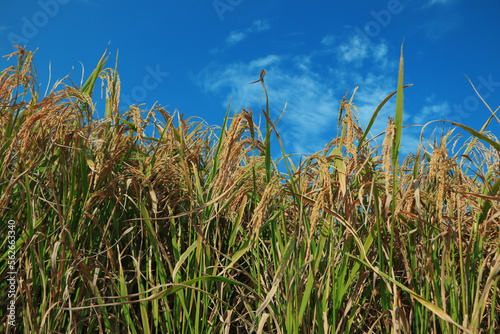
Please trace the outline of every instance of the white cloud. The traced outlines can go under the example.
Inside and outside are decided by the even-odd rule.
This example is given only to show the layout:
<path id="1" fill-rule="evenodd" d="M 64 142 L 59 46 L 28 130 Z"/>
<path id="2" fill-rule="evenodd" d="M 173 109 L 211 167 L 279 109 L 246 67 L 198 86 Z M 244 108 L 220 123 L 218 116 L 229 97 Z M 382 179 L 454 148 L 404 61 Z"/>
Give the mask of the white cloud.
<path id="1" fill-rule="evenodd" d="M 419 113 L 413 116 L 413 122 L 419 124 L 423 124 L 427 122 L 432 119 L 432 120 L 443 119 L 446 115 L 450 113 L 451 109 L 447 102 L 441 102 L 443 103 L 428 105 L 424 106 Z"/>
<path id="2" fill-rule="evenodd" d="M 336 39 L 334 35 L 330 34 L 327 34 L 322 38 L 321 43 L 328 47 L 333 45 Z"/>
<path id="3" fill-rule="evenodd" d="M 387 56 L 388 48 L 387 44 L 383 43 L 381 43 L 373 47 L 372 51 L 373 57 L 374 55 L 375 60 L 385 63 L 387 60 Z"/>
<path id="4" fill-rule="evenodd" d="M 451 31 L 457 28 L 462 24 L 463 20 L 457 13 L 450 13 L 445 17 L 437 17 L 433 19 L 429 19 L 416 28 L 425 32 L 427 38 L 436 40 L 444 36 Z"/>
<path id="5" fill-rule="evenodd" d="M 261 32 L 270 29 L 271 27 L 267 20 L 255 20 L 251 26 L 241 31 L 232 31 L 228 37 L 227 36 L 226 41 L 227 45 L 231 46 L 238 43 L 239 42 L 243 41 L 249 34 L 254 33 Z"/>
<path id="6" fill-rule="evenodd" d="M 258 20 L 253 23 L 253 25 L 248 29 L 248 32 L 259 32 L 267 30 L 271 28 L 271 27 L 267 20 Z"/>
<path id="7" fill-rule="evenodd" d="M 213 63 L 192 79 L 205 91 L 223 96 L 221 100 L 222 107 L 226 108 L 231 98 L 231 110 L 252 107 L 256 123 L 260 114 L 261 100 L 265 108 L 265 98 L 262 94 L 262 86 L 258 84 L 248 85 L 248 83 L 257 80 L 262 69 L 267 69 L 265 81 L 270 100 L 271 118 L 276 121 L 287 102 L 287 107 L 283 117 L 277 126 L 287 153 L 312 153 L 320 150 L 337 135 L 337 124 L 340 101 L 349 88 L 348 100 L 351 96 L 355 86 L 360 85 L 353 101 L 359 112 L 358 118 L 364 130 L 367 126 L 374 112 L 384 98 L 397 88 L 397 72 L 399 60 L 399 50 L 393 52 L 391 58 L 395 55 L 398 59 L 388 60 L 389 48 L 385 42 L 365 41 L 354 35 L 349 37 L 342 43 L 331 47 L 329 51 L 311 50 L 304 54 L 294 55 L 269 55 L 244 62 L 240 61 L 222 65 Z M 395 116 L 395 96 L 381 110 L 371 130 L 373 136 L 385 131 L 389 116 Z M 414 150 L 418 141 L 418 135 L 412 135 L 404 142 L 408 150 Z M 405 117 L 405 125 L 411 117 L 408 113 Z M 403 147 L 403 153 L 408 153 Z"/>
<path id="8" fill-rule="evenodd" d="M 268 55 L 268 56 L 256 59 L 248 63 L 235 63 L 223 66 L 215 64 L 208 65 L 195 79 L 206 92 L 217 92 L 222 93 L 227 92 L 225 101 L 221 101 L 227 108 L 227 103 L 232 96 L 233 104 L 239 107 L 245 107 L 249 105 L 250 101 L 254 101 L 256 96 L 260 95 L 261 86 L 257 85 L 247 85 L 252 81 L 257 80 L 262 69 L 266 68 L 268 70 L 281 61 L 281 57 L 274 55 Z"/>
<path id="9" fill-rule="evenodd" d="M 452 4 L 457 1 L 455 0 L 429 0 L 427 4 L 423 7 L 426 8 L 428 8 L 433 6 L 436 5 L 448 5 Z"/>
<path id="10" fill-rule="evenodd" d="M 254 60 L 249 63 L 235 63 L 221 67 L 213 65 L 205 69 L 200 75 L 198 81 L 205 90 L 212 92 L 227 92 L 222 105 L 227 107 L 228 100 L 232 100 L 232 110 L 252 107 L 256 123 L 260 114 L 262 85 L 258 84 L 248 85 L 248 83 L 259 78 L 259 74 L 262 69 L 267 69 L 265 81 L 270 100 L 271 117 L 274 121 L 279 117 L 286 103 L 288 108 L 277 127 L 283 141 L 290 152 L 311 153 L 322 149 L 326 141 L 322 138 L 338 116 L 338 97 L 326 93 L 329 89 L 327 83 L 318 78 L 299 57 L 290 58 L 286 56 L 269 55 Z M 291 70 L 286 67 L 289 62 L 294 63 L 295 70 Z M 333 139 L 334 132 L 328 136 Z M 265 97 L 261 104 L 265 105 Z"/>
<path id="11" fill-rule="evenodd" d="M 295 67 L 296 67 L 301 70 L 308 71 L 312 63 L 311 60 L 312 57 L 309 55 L 298 55 L 300 56 L 295 56 L 292 61 Z"/>
<path id="12" fill-rule="evenodd" d="M 415 27 L 417 31 L 421 31 L 425 34 L 427 38 L 434 40 L 441 38 L 451 31 L 457 28 L 464 23 L 465 19 L 462 13 L 453 7 L 459 1 L 455 0 L 428 0 L 416 7 L 419 10 L 426 11 L 425 16 L 426 18 L 423 20 Z"/>
<path id="13" fill-rule="evenodd" d="M 359 66 L 361 66 L 363 61 L 369 56 L 368 44 L 364 39 L 359 36 L 355 35 L 350 38 L 348 42 L 339 45 L 338 50 L 340 59 L 348 63 L 354 62 Z"/>
<path id="14" fill-rule="evenodd" d="M 242 32 L 236 32 L 234 31 L 227 37 L 226 42 L 228 45 L 232 45 L 237 43 L 245 39 L 246 38 L 246 34 Z"/>
<path id="15" fill-rule="evenodd" d="M 387 44 L 383 41 L 377 44 L 373 43 L 368 39 L 357 35 L 352 35 L 347 40 L 336 47 L 336 51 L 339 59 L 344 62 L 349 63 L 358 68 L 364 65 L 365 61 L 377 62 L 377 65 L 384 69 L 387 64 L 387 58 L 388 48 Z"/>

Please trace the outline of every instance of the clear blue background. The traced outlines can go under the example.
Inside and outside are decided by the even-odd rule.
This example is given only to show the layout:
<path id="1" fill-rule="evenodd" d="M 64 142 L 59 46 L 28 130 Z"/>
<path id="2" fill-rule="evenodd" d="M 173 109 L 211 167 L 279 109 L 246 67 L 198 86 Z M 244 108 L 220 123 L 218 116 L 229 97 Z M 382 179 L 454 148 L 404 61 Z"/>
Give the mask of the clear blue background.
<path id="1" fill-rule="evenodd" d="M 493 111 L 500 105 L 500 2 L 496 0 L 472 1 L 447 0 L 403 1 L 260 1 L 238 0 L 204 1 L 147 1 L 43 0 L 39 1 L 1 1 L 0 6 L 0 54 L 5 55 L 14 51 L 13 40 L 34 51 L 41 93 L 72 71 L 71 80 L 80 85 L 83 63 L 86 80 L 109 43 L 107 66 L 114 68 L 117 51 L 123 102 L 144 103 L 144 109 L 150 109 L 156 101 L 172 113 L 176 108 L 187 117 L 199 116 L 209 124 L 221 125 L 231 99 L 231 110 L 251 107 L 256 115 L 260 108 L 261 85 L 247 85 L 258 78 L 262 69 L 268 70 L 265 78 L 271 103 L 271 117 L 277 120 L 287 102 L 287 109 L 278 126 L 287 153 L 309 153 L 319 150 L 336 135 L 339 102 L 349 89 L 348 99 L 358 84 L 359 88 L 354 98 L 362 125 L 366 125 L 377 105 L 396 88 L 400 49 L 404 38 L 405 84 L 414 83 L 405 93 L 405 124 L 424 124 L 430 120 L 445 119 L 466 124 L 478 130 L 491 114 L 474 92 L 465 75 L 469 77 Z M 416 150 L 421 127 L 406 129 L 403 135 L 403 154 Z M 389 116 L 394 114 L 395 98 L 382 111 L 372 131 L 373 136 L 384 131 Z M 494 120 L 488 129 L 499 134 L 498 120 Z M 97 109 L 104 113 L 104 102 L 97 99 Z M 4 68 L 9 64 L 4 57 L 0 64 Z M 94 94 L 100 97 L 100 82 Z M 51 80 L 49 84 L 49 63 L 51 67 Z"/>

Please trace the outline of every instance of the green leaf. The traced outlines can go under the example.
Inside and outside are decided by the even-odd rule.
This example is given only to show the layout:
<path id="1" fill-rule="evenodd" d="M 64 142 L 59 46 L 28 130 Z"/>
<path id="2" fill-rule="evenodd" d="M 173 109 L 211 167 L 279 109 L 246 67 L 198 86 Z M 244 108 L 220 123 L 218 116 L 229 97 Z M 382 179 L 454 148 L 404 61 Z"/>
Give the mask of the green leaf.
<path id="1" fill-rule="evenodd" d="M 90 98 L 92 98 L 93 90 L 97 79 L 105 64 L 107 60 L 106 54 L 108 49 L 106 46 L 106 49 L 94 70 L 91 75 L 83 86 L 82 85 L 81 91 L 89 95 Z"/>
<path id="2" fill-rule="evenodd" d="M 396 129 L 392 151 L 392 157 L 393 167 L 397 164 L 399 154 L 399 150 L 401 139 L 402 132 L 403 114 L 403 78 L 404 70 L 403 47 L 403 43 L 401 46 L 401 52 L 399 69 L 398 84 L 397 92 L 396 109 L 395 121 Z"/>
<path id="3" fill-rule="evenodd" d="M 498 151 L 500 152 L 500 144 L 492 140 L 480 132 L 477 131 L 465 125 L 453 122 L 452 123 L 451 121 L 452 125 L 457 126 L 461 128 L 475 136 L 480 139 L 486 142 L 492 146 Z"/>
<path id="4" fill-rule="evenodd" d="M 172 276 L 172 281 L 175 282 L 175 277 L 176 279 L 177 272 L 188 257 L 192 251 L 196 248 L 197 244 L 197 240 L 195 240 L 181 256 L 177 262 L 173 271 Z"/>
<path id="5" fill-rule="evenodd" d="M 314 284 L 314 277 L 313 272 L 314 271 L 310 270 L 309 275 L 304 293 L 302 297 L 301 305 L 299 311 L 299 327 L 302 322 L 303 316 L 307 306 L 310 299 L 311 292 Z"/>

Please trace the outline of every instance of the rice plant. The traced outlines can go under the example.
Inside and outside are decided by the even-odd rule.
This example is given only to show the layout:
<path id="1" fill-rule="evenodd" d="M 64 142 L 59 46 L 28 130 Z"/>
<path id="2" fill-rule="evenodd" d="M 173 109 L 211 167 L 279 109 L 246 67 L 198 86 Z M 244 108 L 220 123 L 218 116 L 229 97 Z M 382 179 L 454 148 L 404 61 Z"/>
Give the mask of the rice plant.
<path id="1" fill-rule="evenodd" d="M 45 97 L 39 93 L 32 52 L 17 48 L 17 64 L 0 73 L 0 208 L 2 212 L 0 280 L 0 331 L 8 333 L 414 333 L 496 333 L 500 331 L 499 170 L 500 145 L 497 138 L 486 130 L 495 113 L 480 131 L 454 122 L 442 135 L 422 139 L 414 154 L 400 156 L 404 91 L 411 94 L 403 82 L 403 56 L 402 51 L 397 90 L 382 100 L 366 130 L 358 125 L 355 93 L 345 96 L 339 106 L 338 135 L 320 151 L 294 163 L 281 144 L 282 159 L 272 161 L 270 137 L 281 139 L 270 112 L 264 70 L 255 84 L 261 84 L 267 101 L 261 109 L 267 125 L 263 133 L 253 120 L 259 115 L 251 109 L 232 112 L 230 105 L 220 129 L 156 105 L 147 111 L 136 105 L 120 111 L 120 79 L 116 68 L 106 68 L 105 54 L 81 88 L 65 77 Z M 390 119 L 380 147 L 367 135 L 380 110 L 396 94 L 395 120 Z M 15 322 L 9 319 L 9 238 L 15 231 Z M 100 79 L 105 87 L 105 119 L 99 119 L 92 94 Z M 153 125 L 158 136 L 148 137 L 145 128 Z M 465 141 L 455 134 L 459 128 L 471 136 Z M 279 171 L 278 164 L 285 164 L 286 174 Z"/>

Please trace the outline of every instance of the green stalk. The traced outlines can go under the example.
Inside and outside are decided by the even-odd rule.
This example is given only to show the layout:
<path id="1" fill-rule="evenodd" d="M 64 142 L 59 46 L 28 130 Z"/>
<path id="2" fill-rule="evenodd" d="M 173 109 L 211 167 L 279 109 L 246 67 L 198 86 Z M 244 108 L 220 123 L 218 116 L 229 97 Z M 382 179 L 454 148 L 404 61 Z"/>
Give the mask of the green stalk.
<path id="1" fill-rule="evenodd" d="M 396 222 L 396 207 L 397 203 L 396 198 L 398 191 L 398 165 L 399 149 L 401 141 L 403 117 L 403 78 L 404 70 L 403 47 L 403 42 L 401 48 L 401 52 L 399 68 L 398 83 L 396 105 L 395 125 L 396 129 L 392 150 L 393 179 L 392 204 L 392 221 L 391 228 L 390 251 L 390 264 L 389 268 L 393 269 L 393 257 L 394 235 L 394 226 Z"/>
<path id="2" fill-rule="evenodd" d="M 259 82 L 262 84 L 266 98 L 266 110 L 262 109 L 263 112 L 266 119 L 266 125 L 265 148 L 265 158 L 266 178 L 266 182 L 270 182 L 271 178 L 271 150 L 270 145 L 271 133 L 269 103 L 268 95 L 266 87 L 264 81 L 264 77 L 266 73 L 266 70 L 262 70 L 260 74 L 260 79 L 249 84 L 253 84 Z"/>

